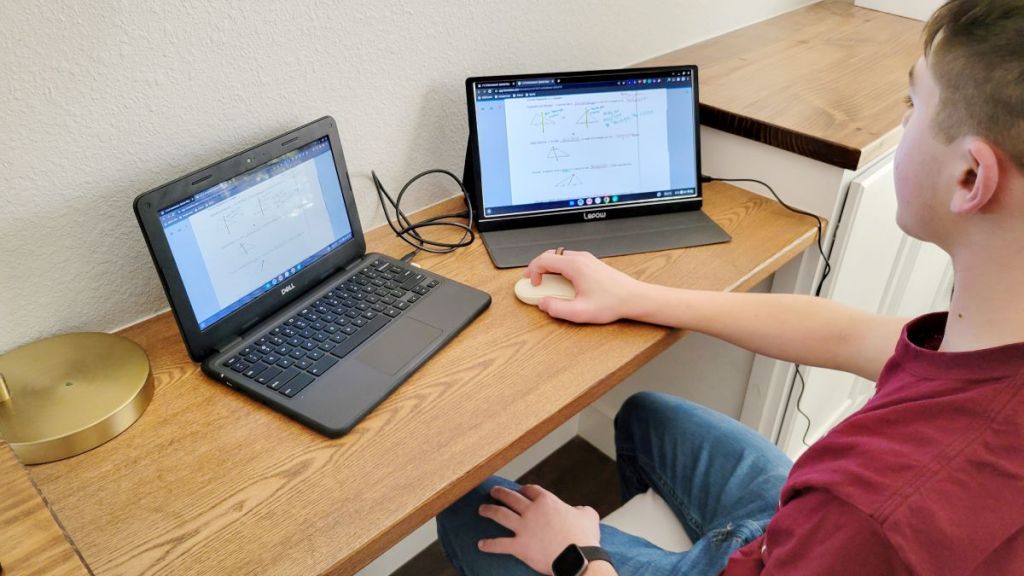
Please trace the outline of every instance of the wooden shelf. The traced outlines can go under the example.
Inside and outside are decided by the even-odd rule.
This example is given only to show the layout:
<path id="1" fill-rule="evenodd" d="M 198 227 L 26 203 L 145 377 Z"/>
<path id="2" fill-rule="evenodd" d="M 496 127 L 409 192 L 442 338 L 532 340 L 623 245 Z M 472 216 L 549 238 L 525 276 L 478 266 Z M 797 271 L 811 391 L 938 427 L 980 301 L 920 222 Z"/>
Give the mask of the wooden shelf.
<path id="1" fill-rule="evenodd" d="M 702 124 L 853 171 L 866 165 L 899 143 L 909 69 L 922 53 L 922 22 L 853 6 L 849 1 L 827 0 L 641 63 L 645 66 L 698 64 Z"/>

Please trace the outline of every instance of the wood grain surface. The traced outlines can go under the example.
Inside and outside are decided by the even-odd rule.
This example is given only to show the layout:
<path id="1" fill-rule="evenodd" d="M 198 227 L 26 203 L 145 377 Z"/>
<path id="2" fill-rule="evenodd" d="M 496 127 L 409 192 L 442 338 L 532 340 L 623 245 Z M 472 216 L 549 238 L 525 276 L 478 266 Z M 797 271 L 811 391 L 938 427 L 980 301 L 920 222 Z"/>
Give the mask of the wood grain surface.
<path id="1" fill-rule="evenodd" d="M 3 576 L 58 575 L 85 575 L 89 573 L 68 541 L 25 470 L 7 444 L 0 438 L 0 532 L 0 563 L 3 567 Z"/>
<path id="2" fill-rule="evenodd" d="M 415 260 L 425 268 L 489 292 L 494 304 L 345 437 L 331 441 L 204 376 L 188 358 L 172 318 L 166 313 L 122 331 L 150 354 L 156 385 L 155 398 L 141 419 L 118 438 L 73 459 L 32 467 L 31 473 L 96 574 L 352 574 L 681 337 L 680 331 L 626 322 L 608 326 L 580 326 L 556 321 L 515 299 L 512 288 L 522 269 L 498 270 L 491 265 L 481 242 L 450 255 L 421 255 Z M 814 220 L 788 212 L 775 203 L 727 184 L 707 185 L 705 211 L 735 238 L 731 243 L 609 259 L 610 264 L 646 280 L 674 286 L 719 290 L 748 290 L 805 249 L 814 239 Z M 368 233 L 369 249 L 400 258 L 408 249 L 384 227 Z M 448 200 L 418 216 L 455 208 L 459 200 Z"/>
<path id="3" fill-rule="evenodd" d="M 853 171 L 867 164 L 899 143 L 909 69 L 922 53 L 922 22 L 854 6 L 851 1 L 827 0 L 640 63 L 644 66 L 698 64 L 702 124 Z"/>

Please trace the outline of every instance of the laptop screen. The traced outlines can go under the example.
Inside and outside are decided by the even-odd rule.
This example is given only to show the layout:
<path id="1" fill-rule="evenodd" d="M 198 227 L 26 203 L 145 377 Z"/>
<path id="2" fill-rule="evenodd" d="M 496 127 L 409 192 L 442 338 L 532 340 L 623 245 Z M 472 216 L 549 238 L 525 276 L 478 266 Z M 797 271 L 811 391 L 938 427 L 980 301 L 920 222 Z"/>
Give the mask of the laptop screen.
<path id="1" fill-rule="evenodd" d="M 238 176 L 209 188 L 159 211 L 159 219 L 200 328 L 205 331 L 219 321 L 276 286 L 351 239 L 353 234 L 329 140 L 326 136 Z"/>
<path id="2" fill-rule="evenodd" d="M 696 106 L 691 69 L 682 69 L 632 74 L 626 71 L 603 75 L 481 80 L 472 85 L 483 204 L 482 219 L 579 210 L 604 205 L 628 205 L 669 202 L 698 196 Z"/>

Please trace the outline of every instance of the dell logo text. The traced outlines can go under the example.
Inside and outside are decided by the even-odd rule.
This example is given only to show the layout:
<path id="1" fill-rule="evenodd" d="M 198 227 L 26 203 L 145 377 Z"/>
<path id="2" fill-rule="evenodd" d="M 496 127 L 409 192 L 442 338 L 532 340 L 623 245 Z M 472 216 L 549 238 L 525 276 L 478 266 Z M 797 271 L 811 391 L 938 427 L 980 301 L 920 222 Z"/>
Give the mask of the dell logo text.
<path id="1" fill-rule="evenodd" d="M 292 283 L 291 283 L 280 290 L 282 295 L 286 294 L 290 291 L 294 289 L 295 285 Z"/>
<path id="2" fill-rule="evenodd" d="M 588 220 L 603 219 L 607 216 L 606 212 L 602 211 L 598 212 L 588 212 L 583 214 L 584 220 Z"/>

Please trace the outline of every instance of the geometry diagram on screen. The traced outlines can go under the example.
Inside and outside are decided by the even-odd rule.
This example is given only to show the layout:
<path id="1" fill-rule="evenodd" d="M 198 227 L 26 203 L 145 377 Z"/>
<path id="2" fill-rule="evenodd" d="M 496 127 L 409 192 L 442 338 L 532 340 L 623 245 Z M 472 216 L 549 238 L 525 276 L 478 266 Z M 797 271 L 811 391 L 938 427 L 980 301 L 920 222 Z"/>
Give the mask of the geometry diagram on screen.
<path id="1" fill-rule="evenodd" d="M 553 146 L 548 153 L 547 158 L 557 161 L 570 155 L 568 153 L 558 148 Z"/>
<path id="2" fill-rule="evenodd" d="M 577 186 L 583 183 L 582 182 L 575 172 L 564 178 L 554 185 L 557 187 L 564 187 Z"/>
<path id="3" fill-rule="evenodd" d="M 597 123 L 598 121 L 595 116 L 594 111 L 595 109 L 588 107 L 586 107 L 581 115 L 577 121 L 576 124 L 589 128 L 591 123 Z"/>
<path id="4" fill-rule="evenodd" d="M 537 126 L 543 133 L 547 127 L 558 125 L 562 110 L 560 109 L 549 111 L 544 111 L 536 113 L 531 120 L 531 126 Z"/>

